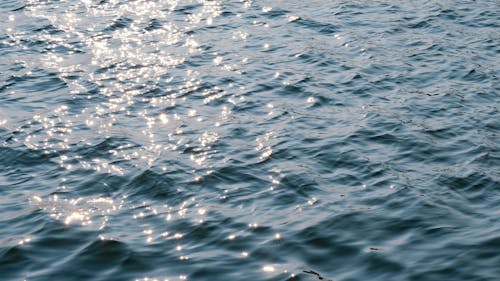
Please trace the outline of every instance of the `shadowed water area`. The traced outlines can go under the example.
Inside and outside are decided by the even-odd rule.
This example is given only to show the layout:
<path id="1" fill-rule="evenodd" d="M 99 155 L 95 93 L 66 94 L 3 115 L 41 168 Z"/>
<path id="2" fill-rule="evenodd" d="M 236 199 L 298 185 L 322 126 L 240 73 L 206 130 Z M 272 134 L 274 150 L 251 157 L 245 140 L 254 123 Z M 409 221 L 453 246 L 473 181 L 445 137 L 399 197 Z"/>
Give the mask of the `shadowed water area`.
<path id="1" fill-rule="evenodd" d="M 500 83 L 500 1 L 342 1 L 74 0 L 1 0 L 0 13 L 0 280 L 159 280 L 280 280 L 284 281 L 447 280 L 499 280 L 500 272 Z"/>

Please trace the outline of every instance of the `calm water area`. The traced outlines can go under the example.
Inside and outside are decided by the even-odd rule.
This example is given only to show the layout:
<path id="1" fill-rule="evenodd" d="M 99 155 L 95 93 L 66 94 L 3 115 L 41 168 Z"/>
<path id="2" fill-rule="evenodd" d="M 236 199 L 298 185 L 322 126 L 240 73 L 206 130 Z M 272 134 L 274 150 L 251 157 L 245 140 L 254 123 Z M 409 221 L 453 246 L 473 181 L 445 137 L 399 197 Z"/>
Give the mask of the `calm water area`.
<path id="1" fill-rule="evenodd" d="M 252 0 L 0 0 L 0 281 L 102 280 L 159 281 L 207 280 L 212 281 L 405 281 L 500 281 L 500 0 L 455 1 L 441 0 L 358 0 L 274 1 Z"/>

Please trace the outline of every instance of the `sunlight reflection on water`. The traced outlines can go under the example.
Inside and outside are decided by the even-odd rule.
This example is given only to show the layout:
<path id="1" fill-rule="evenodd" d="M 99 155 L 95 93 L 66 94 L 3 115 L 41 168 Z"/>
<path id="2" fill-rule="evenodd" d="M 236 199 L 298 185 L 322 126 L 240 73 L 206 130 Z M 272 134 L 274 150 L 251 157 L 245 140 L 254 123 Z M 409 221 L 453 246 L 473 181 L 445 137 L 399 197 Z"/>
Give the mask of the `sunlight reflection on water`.
<path id="1" fill-rule="evenodd" d="M 488 251 L 497 245 L 495 215 L 496 183 L 496 126 L 495 65 L 491 61 L 496 49 L 491 20 L 495 15 L 482 0 L 475 8 L 455 10 L 444 2 L 408 3 L 329 1 L 307 3 L 299 1 L 119 0 L 52 1 L 48 0 L 8 1 L 0 4 L 6 20 L 0 23 L 0 40 L 1 101 L 6 104 L 0 111 L 0 164 L 7 166 L 0 175 L 3 212 L 15 235 L 0 229 L 0 258 L 22 260 L 7 269 L 20 279 L 27 277 L 59 279 L 74 268 L 75 279 L 158 280 L 216 279 L 247 280 L 291 280 L 295 278 L 325 278 L 319 271 L 340 279 L 422 279 L 426 276 L 473 278 L 468 266 L 497 264 Z M 442 257 L 426 250 L 430 245 L 445 250 Z M 450 270 L 442 258 L 458 257 Z"/>

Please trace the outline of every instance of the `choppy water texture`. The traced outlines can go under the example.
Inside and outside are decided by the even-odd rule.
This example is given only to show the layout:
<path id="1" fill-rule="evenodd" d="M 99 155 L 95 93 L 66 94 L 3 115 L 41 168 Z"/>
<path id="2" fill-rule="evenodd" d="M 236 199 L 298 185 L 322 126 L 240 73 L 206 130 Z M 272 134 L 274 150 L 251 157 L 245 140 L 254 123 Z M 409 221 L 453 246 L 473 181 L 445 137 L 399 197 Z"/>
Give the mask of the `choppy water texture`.
<path id="1" fill-rule="evenodd" d="M 0 280 L 410 280 L 500 280 L 500 156 L 499 71 L 500 5 L 499 1 L 288 1 L 55 0 L 4 0 L 0 1 Z"/>

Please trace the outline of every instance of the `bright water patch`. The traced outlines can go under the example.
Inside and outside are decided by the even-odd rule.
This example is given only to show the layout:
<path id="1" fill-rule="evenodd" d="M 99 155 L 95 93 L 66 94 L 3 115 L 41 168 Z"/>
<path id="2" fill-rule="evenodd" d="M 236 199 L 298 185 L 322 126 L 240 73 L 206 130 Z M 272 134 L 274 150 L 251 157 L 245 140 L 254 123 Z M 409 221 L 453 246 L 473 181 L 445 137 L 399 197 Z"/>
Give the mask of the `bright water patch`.
<path id="1" fill-rule="evenodd" d="M 0 280 L 496 280 L 500 274 L 500 199 L 499 90 L 499 4 L 495 1 L 290 1 L 46 0 L 5 0 L 0 2 L 0 200 Z"/>

